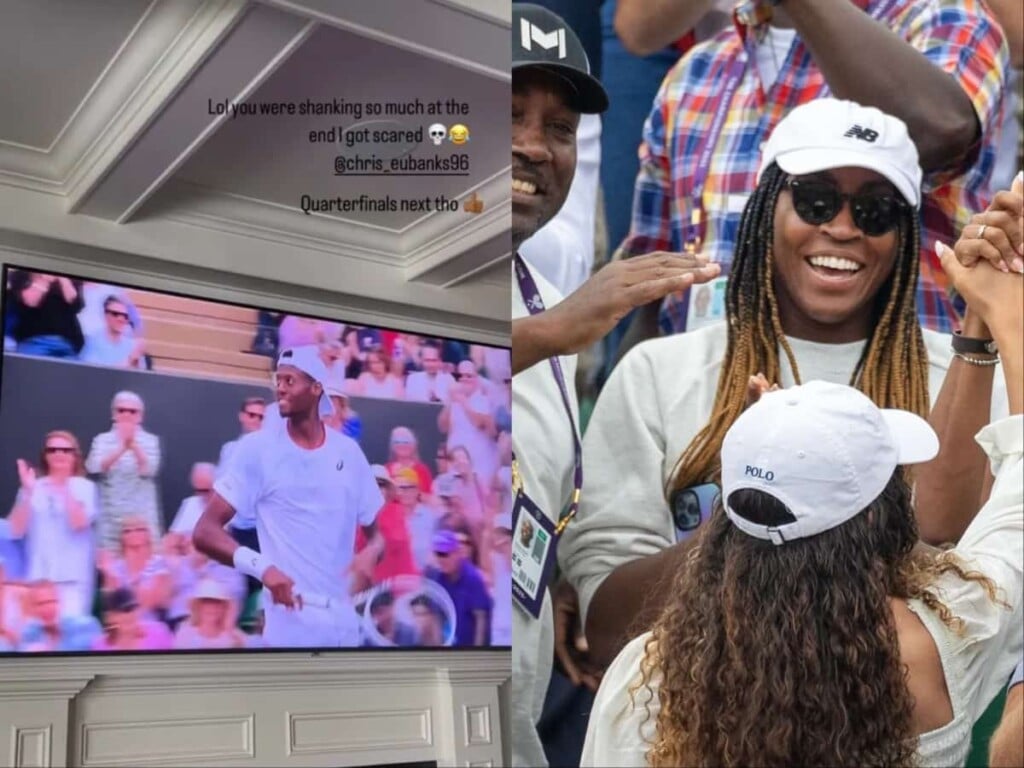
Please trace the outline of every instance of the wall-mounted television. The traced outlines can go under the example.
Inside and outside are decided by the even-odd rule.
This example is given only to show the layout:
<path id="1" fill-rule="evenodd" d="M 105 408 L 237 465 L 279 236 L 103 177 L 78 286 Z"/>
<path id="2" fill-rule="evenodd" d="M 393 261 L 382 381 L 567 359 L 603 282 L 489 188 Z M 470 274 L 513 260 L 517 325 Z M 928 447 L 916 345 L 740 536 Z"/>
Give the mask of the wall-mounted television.
<path id="1" fill-rule="evenodd" d="M 1 271 L 3 351 L 0 357 L 0 653 L 9 654 L 509 647 L 511 643 L 511 363 L 509 350 L 425 334 L 305 316 L 8 265 Z"/>

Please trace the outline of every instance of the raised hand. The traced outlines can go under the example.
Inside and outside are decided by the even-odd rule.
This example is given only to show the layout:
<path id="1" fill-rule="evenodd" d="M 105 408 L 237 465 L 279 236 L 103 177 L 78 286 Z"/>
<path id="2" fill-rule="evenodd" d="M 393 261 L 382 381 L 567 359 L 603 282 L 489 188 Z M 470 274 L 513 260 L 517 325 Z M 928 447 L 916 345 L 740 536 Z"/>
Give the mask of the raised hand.
<path id="1" fill-rule="evenodd" d="M 21 488 L 30 493 L 34 488 L 36 480 L 36 472 L 32 466 L 22 459 L 17 459 L 17 469 Z"/>
<path id="2" fill-rule="evenodd" d="M 605 336 L 624 317 L 633 309 L 660 299 L 670 293 L 686 290 L 694 284 L 708 282 L 720 274 L 720 266 L 699 255 L 657 252 L 645 255 L 613 262 L 602 268 L 567 298 L 547 312 L 552 323 L 557 322 L 564 341 L 563 354 L 579 352 Z"/>
<path id="3" fill-rule="evenodd" d="M 982 259 L 1004 272 L 1014 272 L 1024 274 L 1024 173 L 1017 175 L 1009 191 L 998 192 L 987 210 L 971 217 L 970 221 L 964 228 L 954 250 L 958 261 L 964 266 L 972 266 Z"/>

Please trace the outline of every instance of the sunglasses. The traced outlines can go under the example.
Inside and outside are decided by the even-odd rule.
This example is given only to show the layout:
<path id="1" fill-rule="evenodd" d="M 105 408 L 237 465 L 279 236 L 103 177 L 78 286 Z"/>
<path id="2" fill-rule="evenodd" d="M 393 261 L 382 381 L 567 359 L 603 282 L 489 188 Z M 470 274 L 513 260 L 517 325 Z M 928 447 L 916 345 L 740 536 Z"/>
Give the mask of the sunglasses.
<path id="1" fill-rule="evenodd" d="M 135 408 L 125 407 L 116 407 L 116 412 L 120 414 L 126 413 L 129 414 L 135 414 L 139 413 L 139 409 Z"/>
<path id="2" fill-rule="evenodd" d="M 264 414 L 255 412 L 243 411 L 244 415 L 251 418 L 261 421 L 264 419 Z"/>
<path id="3" fill-rule="evenodd" d="M 105 314 L 114 317 L 126 320 L 129 319 L 128 313 L 111 310 L 105 310 Z"/>
<path id="4" fill-rule="evenodd" d="M 48 454 L 54 454 L 58 453 L 65 454 L 75 454 L 75 449 L 71 447 L 55 446 L 46 446 L 45 451 Z"/>
<path id="5" fill-rule="evenodd" d="M 444 559 L 449 557 L 451 553 L 443 552 L 439 552 L 435 551 L 434 554 L 436 557 Z"/>
<path id="6" fill-rule="evenodd" d="M 194 493 L 198 495 L 199 494 L 207 494 L 212 492 L 212 488 L 194 488 Z"/>
<path id="7" fill-rule="evenodd" d="M 901 215 L 907 208 L 906 202 L 895 192 L 881 190 L 850 195 L 839 191 L 835 184 L 819 179 L 805 179 L 789 178 L 788 183 L 796 213 L 805 222 L 812 225 L 820 225 L 833 220 L 837 216 L 845 202 L 849 202 L 853 223 L 865 234 L 872 237 L 881 236 L 895 229 Z"/>

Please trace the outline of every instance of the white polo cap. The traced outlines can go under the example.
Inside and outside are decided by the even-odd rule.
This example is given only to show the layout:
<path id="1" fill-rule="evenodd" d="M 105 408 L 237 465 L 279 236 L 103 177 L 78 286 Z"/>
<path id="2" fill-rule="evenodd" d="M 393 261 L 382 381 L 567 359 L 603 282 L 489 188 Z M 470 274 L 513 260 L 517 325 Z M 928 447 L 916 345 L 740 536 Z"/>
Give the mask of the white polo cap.
<path id="1" fill-rule="evenodd" d="M 324 391 L 319 400 L 318 409 L 321 418 L 325 418 L 334 414 L 334 408 L 327 393 L 327 387 L 329 376 L 329 370 L 319 355 L 319 347 L 315 345 L 306 345 L 286 349 L 281 352 L 277 361 L 277 369 L 284 365 L 295 367 L 322 385 Z"/>
<path id="2" fill-rule="evenodd" d="M 891 182 L 913 208 L 920 207 L 922 175 L 918 153 L 904 122 L 875 108 L 862 106 L 854 102 L 828 98 L 822 98 L 797 106 L 780 121 L 762 148 L 762 159 L 758 174 L 758 182 L 766 168 L 774 161 L 788 174 L 802 175 L 843 167 L 860 167 L 875 171 Z"/>
<path id="3" fill-rule="evenodd" d="M 722 495 L 725 511 L 732 523 L 749 535 L 778 544 L 819 534 L 843 523 L 860 513 L 883 492 L 897 466 L 928 461 L 936 456 L 939 446 L 937 435 L 925 420 L 907 411 L 878 408 L 866 395 L 850 387 L 814 380 L 803 385 L 766 393 L 737 419 L 727 433 L 722 446 Z M 797 521 L 776 526 L 759 525 L 737 514 L 729 504 L 730 494 L 739 489 L 754 489 L 767 493 L 785 505 Z"/>

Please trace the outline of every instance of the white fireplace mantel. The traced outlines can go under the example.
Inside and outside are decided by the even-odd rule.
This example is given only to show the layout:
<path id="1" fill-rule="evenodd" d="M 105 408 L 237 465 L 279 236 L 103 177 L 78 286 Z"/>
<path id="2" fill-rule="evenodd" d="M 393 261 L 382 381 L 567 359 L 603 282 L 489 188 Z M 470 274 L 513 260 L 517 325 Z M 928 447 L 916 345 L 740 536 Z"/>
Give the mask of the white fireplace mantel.
<path id="1" fill-rule="evenodd" d="M 29 768 L 35 766 L 350 766 L 436 759 L 440 766 L 501 766 L 502 736 L 499 690 L 510 677 L 509 651 L 468 651 L 290 653 L 35 657 L 25 656 L 0 659 L 0 764 Z"/>

